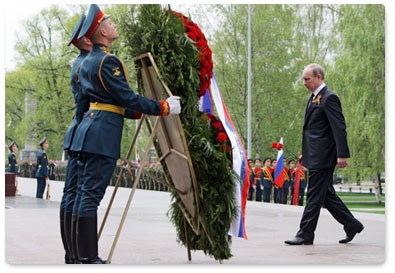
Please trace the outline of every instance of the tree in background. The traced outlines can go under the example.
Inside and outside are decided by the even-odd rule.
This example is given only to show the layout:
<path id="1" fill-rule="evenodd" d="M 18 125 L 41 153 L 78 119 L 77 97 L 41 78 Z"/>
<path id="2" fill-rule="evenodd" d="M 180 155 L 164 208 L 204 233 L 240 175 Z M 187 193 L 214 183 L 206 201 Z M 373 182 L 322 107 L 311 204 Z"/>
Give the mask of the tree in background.
<path id="1" fill-rule="evenodd" d="M 381 5 L 339 5 L 338 10 L 338 20 L 335 26 L 339 33 L 336 50 L 337 54 L 334 59 L 334 65 L 332 71 L 328 71 L 331 75 L 331 85 L 341 98 L 348 129 L 348 136 L 351 155 L 349 167 L 344 170 L 345 174 L 351 177 L 353 182 L 359 176 L 363 177 L 370 176 L 379 182 L 381 173 L 385 168 L 385 7 Z"/>
<path id="2" fill-rule="evenodd" d="M 385 14 L 383 5 L 362 5 L 251 5 L 252 15 L 252 61 L 253 67 L 252 90 L 252 146 L 254 155 L 275 157 L 269 145 L 283 135 L 286 147 L 285 156 L 290 157 L 300 151 L 304 109 L 308 95 L 301 81 L 301 73 L 305 64 L 318 61 L 326 69 L 327 83 L 340 97 L 347 123 L 351 153 L 350 166 L 344 170 L 351 183 L 358 172 L 362 180 L 384 171 L 385 101 Z M 74 48 L 66 45 L 72 30 L 82 12 L 86 11 L 87 5 L 68 5 L 68 11 L 55 5 L 25 20 L 25 31 L 18 34 L 19 38 L 16 44 L 18 63 L 14 71 L 5 73 L 5 141 L 16 140 L 22 149 L 27 139 L 35 144 L 44 133 L 51 143 L 49 153 L 60 160 L 64 134 L 74 112 L 73 101 L 68 81 L 70 66 L 77 53 Z M 214 70 L 225 102 L 236 127 L 246 146 L 247 106 L 247 5 L 188 5 L 186 15 L 190 13 L 208 38 L 215 63 Z M 127 40 L 131 34 L 120 30 L 120 37 L 111 50 L 125 61 L 130 73 L 132 88 L 136 89 L 133 58 L 127 50 Z M 127 23 L 133 22 L 138 13 L 138 5 L 103 5 L 107 13 L 116 15 L 118 22 Z M 130 144 L 128 140 L 134 133 L 135 124 L 126 120 L 121 154 L 125 154 Z M 26 103 L 35 101 L 27 106 L 35 108 L 34 114 L 26 115 Z M 117 12 L 126 8 L 130 13 Z"/>

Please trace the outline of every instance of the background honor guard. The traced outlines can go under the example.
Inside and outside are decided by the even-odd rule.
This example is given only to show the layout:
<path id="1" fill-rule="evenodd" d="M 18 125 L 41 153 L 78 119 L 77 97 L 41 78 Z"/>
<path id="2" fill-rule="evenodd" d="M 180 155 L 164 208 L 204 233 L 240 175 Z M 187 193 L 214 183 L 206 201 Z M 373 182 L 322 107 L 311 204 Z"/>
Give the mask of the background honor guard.
<path id="1" fill-rule="evenodd" d="M 283 167 L 284 179 L 284 183 L 281 189 L 280 194 L 280 203 L 285 204 L 287 204 L 288 197 L 289 193 L 290 181 L 289 170 L 287 166 L 287 162 L 286 158 L 283 158 L 283 162 L 284 168 Z"/>
<path id="2" fill-rule="evenodd" d="M 295 160 L 291 159 L 289 160 L 288 161 L 288 168 L 289 182 L 289 187 L 290 203 L 292 206 L 292 202 L 294 194 L 294 190 L 295 182 L 294 184 L 295 174 Z"/>
<path id="3" fill-rule="evenodd" d="M 306 168 L 302 165 L 301 164 L 300 174 L 299 191 L 298 205 L 303 207 L 304 199 L 305 192 L 307 185 Z"/>
<path id="4" fill-rule="evenodd" d="M 181 112 L 180 98 L 174 96 L 162 101 L 151 100 L 134 93 L 129 84 L 129 78 L 123 61 L 109 52 L 112 42 L 118 39 L 117 26 L 100 9 L 97 5 L 91 4 L 78 38 L 86 37 L 92 41 L 93 47 L 91 52 L 85 59 L 79 70 L 78 76 L 81 88 L 77 108 L 77 118 L 81 117 L 82 119 L 76 130 L 72 143 L 71 150 L 80 153 L 79 164 L 80 175 L 77 190 L 77 195 L 73 211 L 77 216 L 77 236 L 76 240 L 78 257 L 79 261 L 85 264 L 99 263 L 106 263 L 98 255 L 97 226 L 97 209 L 104 195 L 116 165 L 116 161 L 120 156 L 120 147 L 124 118 L 140 118 L 142 113 L 150 115 L 161 116 L 172 114 L 177 114 Z M 84 116 L 85 105 L 90 107 Z"/>
<path id="5" fill-rule="evenodd" d="M 266 202 L 270 202 L 272 193 L 273 179 L 273 170 L 271 167 L 271 159 L 269 158 L 265 158 L 264 161 L 264 165 L 262 169 L 263 177 L 263 201 Z"/>
<path id="6" fill-rule="evenodd" d="M 250 184 L 252 184 L 255 192 L 255 200 L 260 202 L 262 201 L 263 185 L 263 175 L 261 165 L 261 160 L 257 158 L 254 161 L 255 166 L 252 173 L 251 172 L 250 180 Z"/>
<path id="7" fill-rule="evenodd" d="M 48 142 L 45 136 L 39 143 L 40 147 L 41 145 L 41 150 L 38 151 L 37 156 L 37 168 L 36 173 L 37 183 L 36 198 L 43 198 L 44 190 L 45 192 L 46 182 L 49 177 L 49 165 L 48 167 L 49 161 L 46 151 L 48 147 Z"/>
<path id="8" fill-rule="evenodd" d="M 8 147 L 10 151 L 8 155 L 8 161 L 9 163 L 7 171 L 11 173 L 15 173 L 15 180 L 16 192 L 14 193 L 18 193 L 18 186 L 17 175 L 19 174 L 18 167 L 18 163 L 16 154 L 18 150 L 17 143 L 16 145 L 15 141 L 12 141 Z"/>
<path id="9" fill-rule="evenodd" d="M 78 263 L 78 259 L 76 251 L 76 223 L 77 215 L 73 213 L 73 207 L 75 202 L 78 182 L 78 153 L 71 151 L 70 149 L 74 134 L 78 124 L 77 115 L 74 113 L 71 125 L 69 127 L 65 135 L 63 147 L 67 155 L 68 162 L 66 170 L 66 175 L 60 207 L 60 225 L 61 237 L 65 253 L 65 263 L 68 264 Z M 78 38 L 78 37 L 86 16 L 82 14 L 77 24 L 74 28 L 70 39 L 68 43 L 68 46 L 72 45 L 79 49 L 79 54 L 72 67 L 70 74 L 70 87 L 76 107 L 77 109 L 78 95 L 79 97 L 78 80 L 78 70 L 83 61 L 92 49 L 92 44 L 90 40 L 85 37 Z M 88 107 L 84 110 L 87 111 Z"/>

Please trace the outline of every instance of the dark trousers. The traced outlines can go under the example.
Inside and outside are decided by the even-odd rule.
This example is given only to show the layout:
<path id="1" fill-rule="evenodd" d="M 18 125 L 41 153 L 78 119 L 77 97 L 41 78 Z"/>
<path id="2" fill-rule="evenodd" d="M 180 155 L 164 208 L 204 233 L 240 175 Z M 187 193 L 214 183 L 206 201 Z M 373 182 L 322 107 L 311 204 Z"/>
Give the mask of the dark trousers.
<path id="1" fill-rule="evenodd" d="M 46 182 L 44 178 L 37 178 L 37 185 L 36 194 L 36 198 L 43 198 L 44 190 L 45 192 Z"/>
<path id="2" fill-rule="evenodd" d="M 260 187 L 259 184 L 256 188 L 256 201 L 261 202 L 262 200 L 262 195 L 263 191 Z"/>
<path id="3" fill-rule="evenodd" d="M 62 202 L 64 198 L 64 208 L 66 212 L 72 212 L 77 192 L 78 178 L 78 155 L 75 153 L 70 153 L 69 156 L 68 163 L 66 171 L 66 178 L 64 190 L 64 195 L 62 200 Z"/>
<path id="4" fill-rule="evenodd" d="M 254 187 L 253 189 L 252 183 L 249 188 L 248 196 L 248 200 L 252 200 L 254 192 Z"/>
<path id="5" fill-rule="evenodd" d="M 73 211 L 73 207 L 76 196 L 78 180 L 78 154 L 73 152 L 69 151 L 68 156 L 68 163 L 66 169 L 66 175 L 65 182 L 63 190 L 63 193 L 60 205 L 60 209 L 68 212 L 72 212 Z"/>
<path id="6" fill-rule="evenodd" d="M 263 201 L 266 202 L 270 202 L 272 190 L 272 187 L 265 187 L 264 185 L 263 194 Z"/>
<path id="7" fill-rule="evenodd" d="M 306 204 L 300 224 L 300 228 L 296 235 L 296 236 L 309 241 L 314 241 L 314 235 L 319 217 L 321 208 L 323 206 L 327 209 L 336 220 L 343 225 L 346 232 L 349 230 L 354 230 L 356 226 L 362 225 L 358 220 L 357 221 L 336 193 L 333 186 L 333 174 L 334 168 L 327 169 L 309 169 L 309 185 L 308 187 Z"/>
<path id="8" fill-rule="evenodd" d="M 274 203 L 281 203 L 281 188 L 275 187 L 274 188 L 273 197 Z"/>
<path id="9" fill-rule="evenodd" d="M 73 210 L 73 214 L 76 214 L 80 216 L 97 216 L 97 209 L 104 195 L 111 178 L 116 165 L 116 159 L 100 155 L 84 153 L 82 153 L 79 158 L 78 163 L 78 174 L 79 176 L 77 189 L 77 193 Z"/>
<path id="10" fill-rule="evenodd" d="M 289 192 L 289 182 L 285 182 L 282 188 L 281 189 L 281 202 L 279 203 L 286 204 L 287 204 Z"/>
<path id="11" fill-rule="evenodd" d="M 303 206 L 305 193 L 306 188 L 307 184 L 306 180 L 300 180 L 299 197 L 298 205 Z"/>

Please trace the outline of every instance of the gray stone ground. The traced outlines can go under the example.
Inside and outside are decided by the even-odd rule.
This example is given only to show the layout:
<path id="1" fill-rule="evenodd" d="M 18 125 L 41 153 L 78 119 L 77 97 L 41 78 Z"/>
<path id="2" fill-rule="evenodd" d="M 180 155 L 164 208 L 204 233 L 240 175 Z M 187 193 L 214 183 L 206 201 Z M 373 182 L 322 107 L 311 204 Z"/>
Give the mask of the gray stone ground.
<path id="1" fill-rule="evenodd" d="M 223 261 L 223 267 L 230 268 L 226 265 L 258 265 L 263 266 L 298 265 L 285 270 L 298 269 L 316 265 L 324 270 L 333 265 L 356 266 L 360 270 L 384 270 L 389 268 L 391 261 L 395 258 L 388 255 L 386 215 L 382 215 L 358 212 L 352 212 L 365 226 L 364 231 L 356 236 L 353 241 L 347 244 L 339 244 L 338 240 L 344 238 L 345 234 L 342 228 L 325 209 L 322 209 L 316 233 L 316 238 L 313 246 L 289 246 L 284 244 L 284 240 L 292 238 L 297 231 L 303 208 L 295 206 L 252 202 L 247 202 L 246 221 L 248 240 L 234 237 L 231 250 L 234 256 L 228 260 Z M 7 269 L 21 269 L 17 265 L 60 265 L 64 263 L 64 256 L 59 229 L 59 208 L 64 182 L 51 181 L 51 200 L 35 199 L 36 179 L 19 178 L 19 194 L 14 197 L 5 197 L 5 265 Z M 130 209 L 111 260 L 111 265 L 187 265 L 187 269 L 194 265 L 213 265 L 216 269 L 219 262 L 200 251 L 192 252 L 192 260 L 188 261 L 186 248 L 176 242 L 176 232 L 167 215 L 170 203 L 170 194 L 166 192 L 156 192 L 136 189 Z M 131 189 L 119 188 L 99 243 L 99 254 L 104 259 L 108 258 Z M 109 187 L 99 209 L 99 226 L 105 213 L 114 187 Z M 333 266 L 331 271 L 341 269 Z M 72 265 L 79 269 L 82 265 Z"/>

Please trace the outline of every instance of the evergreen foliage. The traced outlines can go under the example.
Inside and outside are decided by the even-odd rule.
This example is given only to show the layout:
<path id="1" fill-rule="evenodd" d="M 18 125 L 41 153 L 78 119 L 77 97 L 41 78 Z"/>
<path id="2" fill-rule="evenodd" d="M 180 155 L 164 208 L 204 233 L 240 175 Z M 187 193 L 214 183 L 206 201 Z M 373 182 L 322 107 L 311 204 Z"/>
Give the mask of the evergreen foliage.
<path id="1" fill-rule="evenodd" d="M 234 174 L 230 167 L 231 163 L 226 154 L 215 140 L 215 136 L 206 118 L 198 109 L 198 96 L 200 83 L 199 74 L 198 52 L 194 43 L 185 33 L 184 26 L 178 17 L 172 14 L 171 9 L 165 9 L 158 5 L 141 5 L 135 21 L 120 22 L 118 26 L 121 33 L 129 33 L 126 42 L 130 56 L 138 56 L 147 52 L 151 52 L 163 79 L 174 95 L 180 96 L 182 103 L 182 111 L 180 116 L 186 137 L 199 189 L 194 189 L 199 191 L 200 204 L 196 204 L 200 209 L 201 231 L 199 235 L 194 233 L 189 224 L 185 227 L 184 217 L 181 209 L 182 203 L 177 193 L 173 193 L 172 203 L 169 215 L 176 228 L 179 242 L 186 245 L 189 237 L 191 249 L 196 250 L 203 250 L 207 254 L 219 260 L 231 258 L 229 228 L 236 211 L 233 198 Z"/>

